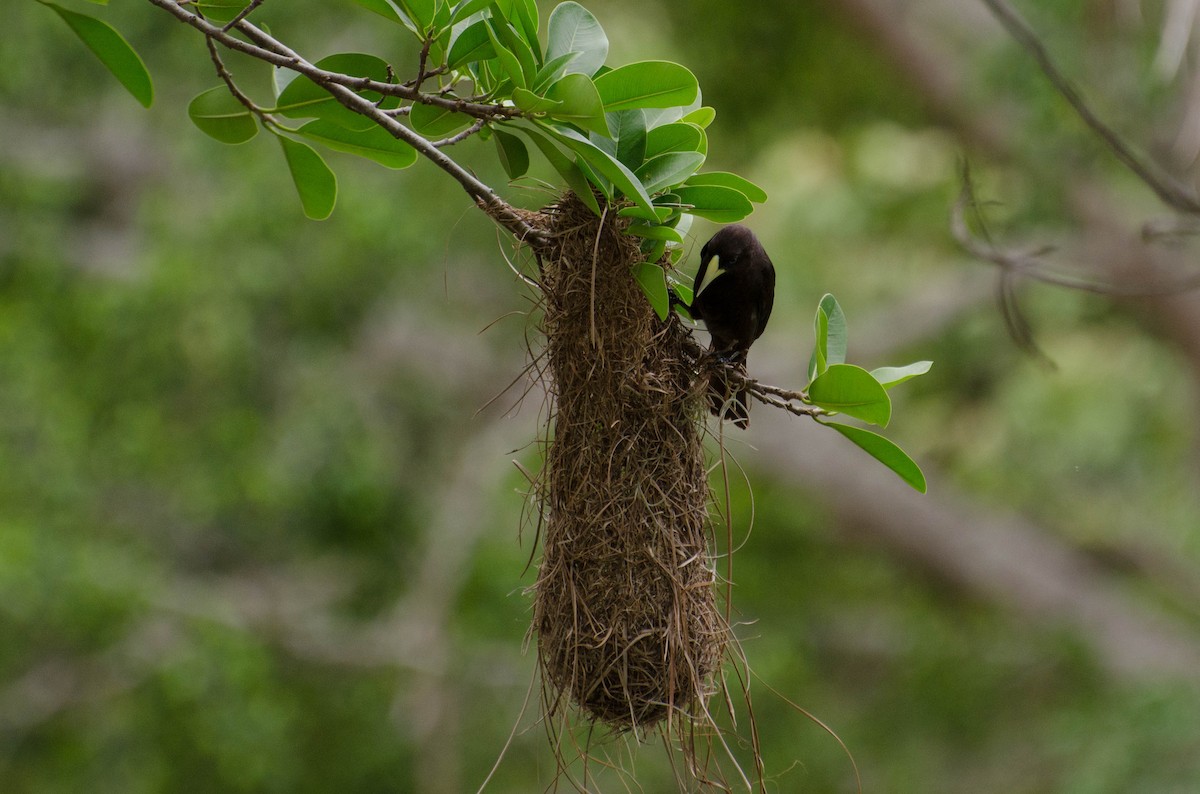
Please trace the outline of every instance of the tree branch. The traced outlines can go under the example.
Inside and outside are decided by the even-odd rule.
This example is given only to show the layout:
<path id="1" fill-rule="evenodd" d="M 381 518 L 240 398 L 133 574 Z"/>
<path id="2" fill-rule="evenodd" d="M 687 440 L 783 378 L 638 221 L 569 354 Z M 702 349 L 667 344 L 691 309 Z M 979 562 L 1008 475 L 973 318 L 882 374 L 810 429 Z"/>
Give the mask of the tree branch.
<path id="1" fill-rule="evenodd" d="M 1107 146 L 1117 159 L 1138 177 L 1167 205 L 1181 212 L 1200 215 L 1200 203 L 1193 192 L 1142 160 L 1124 140 L 1095 114 L 1055 63 L 1035 32 L 1006 0 L 981 0 L 1015 41 L 1031 55 L 1053 87 L 1068 103 L 1080 118 Z"/>
<path id="2" fill-rule="evenodd" d="M 352 77 L 318 68 L 275 39 L 245 20 L 240 21 L 237 29 L 257 43 L 245 42 L 183 7 L 175 0 L 147 0 L 152 4 L 166 10 L 181 21 L 197 29 L 211 41 L 215 41 L 230 49 L 277 66 L 295 71 L 321 87 L 348 109 L 369 118 L 396 138 L 413 147 L 420 154 L 454 178 L 482 209 L 498 223 L 522 240 L 535 241 L 544 237 L 543 233 L 529 225 L 514 208 L 497 195 L 495 191 L 442 152 L 431 142 L 408 128 L 355 91 L 370 90 L 436 105 L 484 119 L 511 117 L 520 113 L 514 108 L 477 104 L 425 94 L 402 85 Z"/>

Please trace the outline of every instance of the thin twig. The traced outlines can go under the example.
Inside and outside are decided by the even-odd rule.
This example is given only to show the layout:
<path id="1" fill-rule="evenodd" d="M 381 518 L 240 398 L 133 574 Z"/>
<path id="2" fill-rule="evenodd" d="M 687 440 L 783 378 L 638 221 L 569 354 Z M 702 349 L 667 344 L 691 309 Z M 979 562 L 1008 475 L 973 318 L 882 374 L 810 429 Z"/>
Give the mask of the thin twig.
<path id="1" fill-rule="evenodd" d="M 967 209 L 979 210 L 968 166 L 964 162 L 961 178 L 962 184 L 959 196 L 952 208 L 950 223 L 952 233 L 958 243 L 971 255 L 995 265 L 1008 274 L 1028 277 L 1042 283 L 1095 294 L 1121 298 L 1141 298 L 1170 296 L 1200 288 L 1200 273 L 1189 274 L 1169 283 L 1126 285 L 1055 271 L 1047 266 L 1041 259 L 1051 248 L 1044 246 L 1027 251 L 1000 248 L 987 239 L 981 239 L 972 233 L 966 221 Z"/>
<path id="2" fill-rule="evenodd" d="M 519 108 L 498 104 L 491 104 L 421 92 L 412 86 L 332 72 L 313 66 L 247 20 L 240 21 L 236 30 L 245 34 L 251 41 L 245 41 L 214 25 L 174 0 L 147 0 L 230 49 L 280 67 L 297 71 L 320 85 L 337 84 L 355 92 L 369 91 L 431 105 L 476 117 L 500 119 L 507 119 L 525 115 Z"/>
<path id="3" fill-rule="evenodd" d="M 454 135 L 438 141 L 431 142 L 432 147 L 439 148 L 456 144 L 479 132 L 487 123 L 485 119 L 478 119 L 468 128 Z"/>
<path id="4" fill-rule="evenodd" d="M 520 239 L 541 240 L 542 234 L 523 220 L 513 207 L 498 196 L 495 191 L 442 152 L 429 141 L 403 125 L 356 92 L 363 90 L 400 89 L 404 87 L 345 75 L 318 68 L 293 51 L 246 20 L 240 22 L 237 29 L 251 39 L 253 43 L 237 38 L 183 7 L 175 0 L 147 0 L 225 47 L 277 66 L 296 71 L 320 86 L 345 107 L 370 119 L 453 177 L 486 213 Z M 404 96 L 433 104 L 441 103 L 449 108 L 484 117 L 507 116 L 505 108 L 446 100 L 404 88 Z"/>
<path id="5" fill-rule="evenodd" d="M 226 32 L 238 26 L 239 23 L 247 17 L 262 4 L 265 0 L 251 0 L 251 2 L 238 13 L 235 17 L 222 27 L 222 31 Z"/>
<path id="6" fill-rule="evenodd" d="M 1089 128 L 1102 139 L 1117 159 L 1121 162 L 1141 180 L 1165 203 L 1178 211 L 1193 214 L 1200 214 L 1200 202 L 1192 191 L 1143 161 L 1123 139 L 1093 112 L 1069 80 L 1057 66 L 1033 29 L 1006 0 L 982 0 L 1014 40 L 1034 58 L 1043 73 L 1055 89 L 1070 105 Z"/>

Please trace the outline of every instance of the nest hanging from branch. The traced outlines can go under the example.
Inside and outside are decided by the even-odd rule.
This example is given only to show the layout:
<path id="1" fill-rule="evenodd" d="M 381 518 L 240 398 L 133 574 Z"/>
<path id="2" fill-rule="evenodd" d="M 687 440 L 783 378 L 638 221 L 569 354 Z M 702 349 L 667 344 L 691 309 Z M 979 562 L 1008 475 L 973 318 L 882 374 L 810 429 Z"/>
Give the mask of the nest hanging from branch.
<path id="1" fill-rule="evenodd" d="M 643 258 L 636 239 L 620 233 L 625 222 L 612 211 L 599 219 L 570 193 L 538 219 L 546 234 L 539 246 L 547 351 L 547 385 L 552 397 L 545 466 L 537 488 L 544 528 L 543 555 L 535 588 L 534 627 L 550 713 L 570 702 L 594 719 L 618 729 L 649 728 L 667 718 L 697 716 L 711 692 L 729 634 L 714 594 L 715 576 L 708 547 L 708 486 L 702 438 L 705 409 L 704 378 L 698 378 L 697 346 L 676 318 L 663 322 L 655 314 L 630 271 Z"/>

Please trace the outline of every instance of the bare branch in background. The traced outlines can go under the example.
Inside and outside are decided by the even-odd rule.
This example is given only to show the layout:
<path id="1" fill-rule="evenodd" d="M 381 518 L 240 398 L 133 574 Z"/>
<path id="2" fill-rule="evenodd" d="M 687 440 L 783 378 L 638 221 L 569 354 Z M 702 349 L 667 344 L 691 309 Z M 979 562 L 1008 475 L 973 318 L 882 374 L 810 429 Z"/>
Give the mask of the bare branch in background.
<path id="1" fill-rule="evenodd" d="M 1085 124 L 1104 142 L 1117 159 L 1121 162 L 1151 189 L 1164 203 L 1178 211 L 1191 214 L 1200 214 L 1200 202 L 1193 191 L 1164 174 L 1142 159 L 1113 129 L 1100 119 L 1054 62 L 1045 46 L 1035 32 L 1006 0 L 981 0 L 1010 34 L 1035 60 L 1043 73 L 1055 89 L 1068 103 Z"/>

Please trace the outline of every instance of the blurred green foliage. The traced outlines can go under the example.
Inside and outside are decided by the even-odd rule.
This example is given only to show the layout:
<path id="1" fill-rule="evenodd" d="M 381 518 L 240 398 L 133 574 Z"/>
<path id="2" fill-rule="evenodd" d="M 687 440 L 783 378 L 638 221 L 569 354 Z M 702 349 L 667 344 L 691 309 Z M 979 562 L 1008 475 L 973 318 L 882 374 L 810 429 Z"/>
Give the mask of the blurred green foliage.
<path id="1" fill-rule="evenodd" d="M 43 6 L 13 3 L 0 59 L 0 587 L 0 792 L 468 791 L 484 780 L 516 722 L 521 725 L 488 791 L 543 790 L 554 777 L 535 692 L 521 716 L 534 661 L 524 649 L 534 527 L 522 520 L 522 478 L 507 461 L 537 468 L 531 438 L 480 443 L 498 422 L 531 427 L 539 406 L 529 397 L 509 421 L 495 418 L 517 395 L 474 415 L 522 366 L 528 302 L 501 258 L 494 231 L 456 186 L 423 164 L 399 173 L 339 158 L 340 207 L 321 225 L 304 220 L 273 142 L 223 148 L 188 123 L 186 101 L 214 81 L 201 40 L 144 3 L 114 4 L 107 14 L 142 52 L 156 78 L 157 104 L 143 111 Z M 1200 697 L 1193 682 L 1114 682 L 1075 635 L 1025 621 L 887 553 L 847 541 L 814 495 L 788 488 L 740 449 L 753 481 L 754 531 L 735 559 L 737 630 L 757 676 L 832 726 L 854 754 L 869 792 L 1184 792 L 1200 787 Z M 966 262 L 946 231 L 959 147 L 833 4 L 655 3 L 601 0 L 588 4 L 607 28 L 619 61 L 666 56 L 692 67 L 715 108 L 711 165 L 746 173 L 772 195 L 751 220 L 781 269 L 776 313 L 761 348 L 802 365 L 811 345 L 811 308 L 825 291 L 837 293 L 856 330 L 875 313 L 982 264 Z M 1025 305 L 1057 370 L 1049 373 L 1014 349 L 987 295 L 936 334 L 888 351 L 887 360 L 935 359 L 936 367 L 901 393 L 903 421 L 888 433 L 982 504 L 1017 511 L 1084 548 L 1132 544 L 1160 549 L 1193 577 L 1200 568 L 1200 503 L 1196 495 L 1195 386 L 1178 354 L 1100 299 L 1035 287 Z M 1000 227 L 1056 235 L 1067 228 L 1062 175 L 1088 166 L 1139 214 L 1147 205 L 1062 107 L 1014 45 L 997 35 L 962 59 L 964 89 L 980 106 L 1004 96 L 1026 160 L 978 165 Z M 1157 20 L 1111 29 L 1078 24 L 1090 4 L 1053 1 L 1028 10 L 1058 54 L 1132 130 L 1170 94 L 1149 69 Z M 848 761 L 835 740 L 757 684 L 754 705 L 769 771 L 782 791 L 854 791 Z M 379 25 L 351 4 L 293 2 L 302 19 L 272 29 L 314 57 L 364 41 L 386 50 Z M 406 617 L 432 607 L 422 591 L 430 562 L 459 552 L 465 559 L 435 636 L 403 635 Z M 648 791 L 666 790 L 673 778 L 659 744 L 592 738 Z M 380 658 L 339 656 L 324 620 L 351 633 L 395 625 Z M 1200 625 L 1195 605 L 1131 574 L 1131 589 Z M 1110 87 L 1094 54 L 1123 36 L 1132 68 Z M 428 534 L 462 519 L 484 524 L 465 549 Z M 459 152 L 487 183 L 503 185 L 492 150 Z M 480 455 L 491 475 L 476 489 L 447 487 Z M 536 207 L 549 192 L 507 187 L 514 201 Z M 750 516 L 750 493 L 733 483 L 733 516 Z M 457 361 L 496 362 L 496 371 L 472 372 Z M 480 503 L 474 517 L 457 501 L 465 492 Z M 622 791 L 618 774 L 597 785 Z"/>

